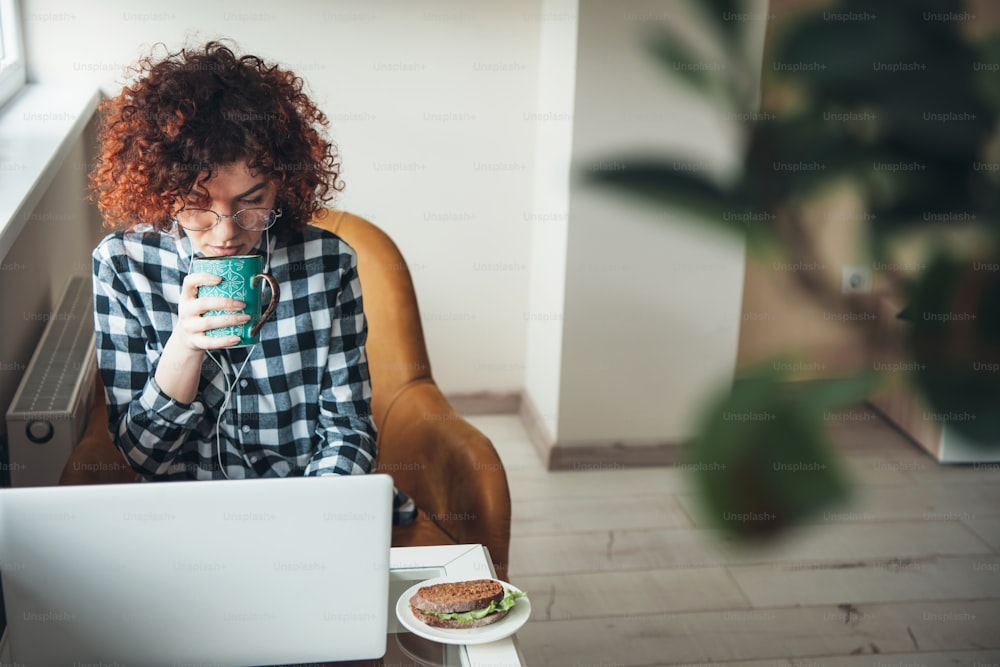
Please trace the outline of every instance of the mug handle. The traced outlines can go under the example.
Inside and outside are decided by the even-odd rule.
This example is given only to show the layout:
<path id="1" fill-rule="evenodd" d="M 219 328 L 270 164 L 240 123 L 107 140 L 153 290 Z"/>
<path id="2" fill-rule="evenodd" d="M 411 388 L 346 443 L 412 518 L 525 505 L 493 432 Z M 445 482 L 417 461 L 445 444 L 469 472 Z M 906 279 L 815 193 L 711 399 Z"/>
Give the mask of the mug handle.
<path id="1" fill-rule="evenodd" d="M 280 294 L 280 289 L 278 283 L 270 274 L 264 273 L 254 275 L 251 279 L 251 287 L 256 287 L 260 279 L 265 280 L 269 285 L 271 289 L 271 298 L 269 303 L 257 323 L 252 326 L 249 333 L 251 337 L 256 337 L 265 322 L 275 311 Z"/>

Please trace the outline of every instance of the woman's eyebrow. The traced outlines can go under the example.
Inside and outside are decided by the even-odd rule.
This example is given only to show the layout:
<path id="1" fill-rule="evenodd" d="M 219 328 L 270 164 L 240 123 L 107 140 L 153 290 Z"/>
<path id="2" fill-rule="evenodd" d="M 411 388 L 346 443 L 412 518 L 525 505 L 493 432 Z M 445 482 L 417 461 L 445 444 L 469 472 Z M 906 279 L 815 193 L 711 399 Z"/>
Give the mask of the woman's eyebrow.
<path id="1" fill-rule="evenodd" d="M 249 195 L 266 186 L 268 182 L 265 180 L 258 183 L 245 192 L 238 195 L 236 195 L 235 199 L 243 198 Z"/>

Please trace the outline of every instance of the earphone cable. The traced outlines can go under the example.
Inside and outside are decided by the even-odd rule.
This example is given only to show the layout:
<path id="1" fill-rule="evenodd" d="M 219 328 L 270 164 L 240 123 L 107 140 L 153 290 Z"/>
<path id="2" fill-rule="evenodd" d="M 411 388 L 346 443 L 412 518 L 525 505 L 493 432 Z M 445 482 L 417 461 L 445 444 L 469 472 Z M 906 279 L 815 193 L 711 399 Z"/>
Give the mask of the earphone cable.
<path id="1" fill-rule="evenodd" d="M 223 377 L 223 384 L 226 388 L 223 402 L 219 410 L 215 427 L 216 439 L 216 446 L 217 462 L 221 473 L 226 479 L 230 479 L 223 463 L 221 437 L 221 423 L 230 402 L 232 394 L 237 384 L 252 356 L 258 344 L 255 344 L 251 346 L 246 358 L 240 366 L 232 382 L 228 383 L 225 375 L 225 371 L 223 366 L 217 358 L 209 351 L 205 352 L 213 361 L 218 366 Z M 241 450 L 241 455 L 245 457 Z"/>

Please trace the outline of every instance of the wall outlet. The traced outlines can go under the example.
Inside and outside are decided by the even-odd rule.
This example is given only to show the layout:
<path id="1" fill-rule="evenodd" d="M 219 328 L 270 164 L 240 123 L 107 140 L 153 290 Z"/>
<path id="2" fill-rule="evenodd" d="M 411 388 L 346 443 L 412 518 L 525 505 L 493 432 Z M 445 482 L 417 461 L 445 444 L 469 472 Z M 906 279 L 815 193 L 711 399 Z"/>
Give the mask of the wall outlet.
<path id="1" fill-rule="evenodd" d="M 844 265 L 842 268 L 842 293 L 846 294 L 853 293 L 871 293 L 873 284 L 872 270 L 870 266 L 860 265 Z"/>

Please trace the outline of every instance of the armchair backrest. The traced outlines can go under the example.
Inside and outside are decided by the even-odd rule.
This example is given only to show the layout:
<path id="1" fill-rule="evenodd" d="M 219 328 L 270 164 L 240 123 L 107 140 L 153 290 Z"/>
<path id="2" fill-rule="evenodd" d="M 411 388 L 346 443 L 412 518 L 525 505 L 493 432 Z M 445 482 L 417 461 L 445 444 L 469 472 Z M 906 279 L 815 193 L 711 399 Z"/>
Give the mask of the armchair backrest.
<path id="1" fill-rule="evenodd" d="M 317 214 L 310 223 L 336 234 L 356 251 L 363 301 L 368 327 L 367 352 L 372 385 L 372 410 L 376 428 L 381 431 L 386 416 L 394 400 L 407 385 L 417 380 L 430 378 L 430 367 L 415 292 L 409 270 L 399 249 L 387 234 L 367 220 L 343 211 L 328 209 Z"/>

